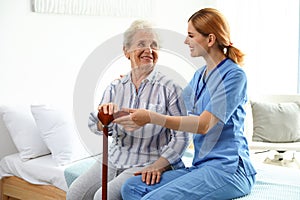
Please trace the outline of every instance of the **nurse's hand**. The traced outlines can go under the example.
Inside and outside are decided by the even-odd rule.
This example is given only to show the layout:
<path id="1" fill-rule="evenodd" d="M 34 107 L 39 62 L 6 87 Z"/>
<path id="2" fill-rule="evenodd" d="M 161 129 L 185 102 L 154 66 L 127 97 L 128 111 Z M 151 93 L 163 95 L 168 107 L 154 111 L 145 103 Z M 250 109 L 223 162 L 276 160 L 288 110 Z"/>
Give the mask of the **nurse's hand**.
<path id="1" fill-rule="evenodd" d="M 113 122 L 119 124 L 123 126 L 125 130 L 129 131 L 133 131 L 150 122 L 150 116 L 148 111 L 144 109 L 121 109 L 123 110 L 130 113 L 130 115 L 129 115 L 115 119 Z"/>
<path id="2" fill-rule="evenodd" d="M 136 123 L 137 125 L 142 126 L 146 125 L 146 124 L 151 122 L 150 113 L 150 111 L 145 109 L 129 109 L 130 114 L 131 113 L 130 117 L 131 116 L 132 121 Z"/>
<path id="3" fill-rule="evenodd" d="M 125 130 L 131 132 L 136 130 L 140 128 L 142 126 L 137 125 L 133 120 L 132 122 L 131 115 L 132 114 L 121 117 L 117 118 L 112 122 L 120 125 L 125 129 Z"/>

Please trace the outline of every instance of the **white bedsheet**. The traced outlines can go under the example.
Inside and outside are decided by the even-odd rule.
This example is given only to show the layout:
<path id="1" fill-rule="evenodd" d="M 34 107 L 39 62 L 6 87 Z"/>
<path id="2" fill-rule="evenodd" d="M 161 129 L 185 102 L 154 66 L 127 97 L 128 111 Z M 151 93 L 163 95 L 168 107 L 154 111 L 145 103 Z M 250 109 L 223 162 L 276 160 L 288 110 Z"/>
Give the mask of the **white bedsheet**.
<path id="1" fill-rule="evenodd" d="M 278 166 L 268 164 L 260 163 L 254 163 L 255 167 L 256 167 L 257 173 L 256 179 L 260 181 L 271 183 L 289 185 L 300 186 L 300 170 L 295 168 L 291 168 Z"/>
<path id="2" fill-rule="evenodd" d="M 296 165 L 292 168 L 274 165 L 270 164 L 266 164 L 263 162 L 266 157 L 273 157 L 274 152 L 265 152 L 267 153 L 253 154 L 251 155 L 252 157 L 253 164 L 257 171 L 256 182 L 252 189 L 251 193 L 244 197 L 238 198 L 238 200 L 261 200 L 259 199 L 268 200 L 300 200 L 300 169 Z M 288 155 L 284 155 L 288 159 L 290 159 Z"/>
<path id="3" fill-rule="evenodd" d="M 58 166 L 51 157 L 51 155 L 48 155 L 40 157 L 23 162 L 21 161 L 20 157 L 17 153 L 4 157 L 0 162 L 0 178 L 10 176 L 17 176 L 29 182 L 34 184 L 49 185 L 53 185 L 65 191 L 69 190 L 68 189 L 68 184 L 65 177 L 64 173 L 65 169 L 71 167 L 80 161 L 75 162 L 64 166 Z"/>

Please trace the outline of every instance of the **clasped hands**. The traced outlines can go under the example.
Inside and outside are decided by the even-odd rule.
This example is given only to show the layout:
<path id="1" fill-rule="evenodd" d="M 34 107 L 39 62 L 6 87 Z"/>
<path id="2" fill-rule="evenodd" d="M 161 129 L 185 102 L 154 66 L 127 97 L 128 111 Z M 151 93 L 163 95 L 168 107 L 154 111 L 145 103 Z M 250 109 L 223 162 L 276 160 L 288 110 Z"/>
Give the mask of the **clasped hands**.
<path id="1" fill-rule="evenodd" d="M 98 111 L 99 111 L 103 110 L 104 114 L 114 115 L 114 121 L 112 122 L 123 126 L 126 131 L 133 131 L 138 129 L 151 121 L 149 111 L 144 109 L 136 109 L 124 108 L 120 111 L 118 105 L 112 103 L 106 103 L 108 104 L 103 104 L 98 106 Z"/>

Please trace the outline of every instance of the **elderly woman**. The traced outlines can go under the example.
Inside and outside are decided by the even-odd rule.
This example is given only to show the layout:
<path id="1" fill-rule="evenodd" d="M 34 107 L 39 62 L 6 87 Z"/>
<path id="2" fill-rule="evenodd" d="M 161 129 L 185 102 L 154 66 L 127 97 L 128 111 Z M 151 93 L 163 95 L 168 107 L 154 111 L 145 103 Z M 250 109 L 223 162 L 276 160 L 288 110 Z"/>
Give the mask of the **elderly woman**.
<path id="1" fill-rule="evenodd" d="M 130 60 L 131 66 L 131 72 L 120 79 L 114 81 L 108 86 L 103 95 L 97 111 L 90 114 L 89 121 L 89 128 L 97 134 L 102 134 L 102 124 L 97 118 L 98 110 L 102 110 L 106 113 L 112 114 L 123 107 L 149 109 L 162 114 L 171 115 L 186 115 L 186 110 L 181 95 L 182 89 L 171 80 L 154 69 L 158 59 L 159 44 L 157 35 L 149 23 L 145 21 L 135 21 L 124 34 L 124 40 L 123 47 L 124 55 Z M 152 181 L 159 182 L 161 173 L 167 170 L 180 168 L 184 167 L 181 157 L 189 142 L 189 138 L 188 133 L 184 132 L 171 130 L 158 125 L 149 125 L 141 127 L 134 131 L 126 130 L 120 125 L 114 124 L 110 127 L 113 141 L 110 146 L 108 152 L 108 198 L 115 200 L 122 199 L 121 194 L 121 187 L 127 178 L 131 177 L 135 174 L 145 174 L 147 171 L 147 177 L 151 177 Z M 74 181 L 71 186 L 67 194 L 67 200 L 76 200 L 101 199 L 102 194 L 101 185 L 101 163 L 97 162 L 89 170 Z"/>

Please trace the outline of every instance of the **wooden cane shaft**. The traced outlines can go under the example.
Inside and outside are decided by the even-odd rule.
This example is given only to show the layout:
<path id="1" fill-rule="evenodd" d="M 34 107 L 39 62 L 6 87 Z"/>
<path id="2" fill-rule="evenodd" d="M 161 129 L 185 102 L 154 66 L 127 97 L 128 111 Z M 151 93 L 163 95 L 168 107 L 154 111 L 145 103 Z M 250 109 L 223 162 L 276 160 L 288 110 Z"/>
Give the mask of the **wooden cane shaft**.
<path id="1" fill-rule="evenodd" d="M 103 152 L 102 169 L 102 200 L 107 200 L 107 183 L 108 163 L 108 128 L 105 126 L 104 125 L 103 132 Z"/>

